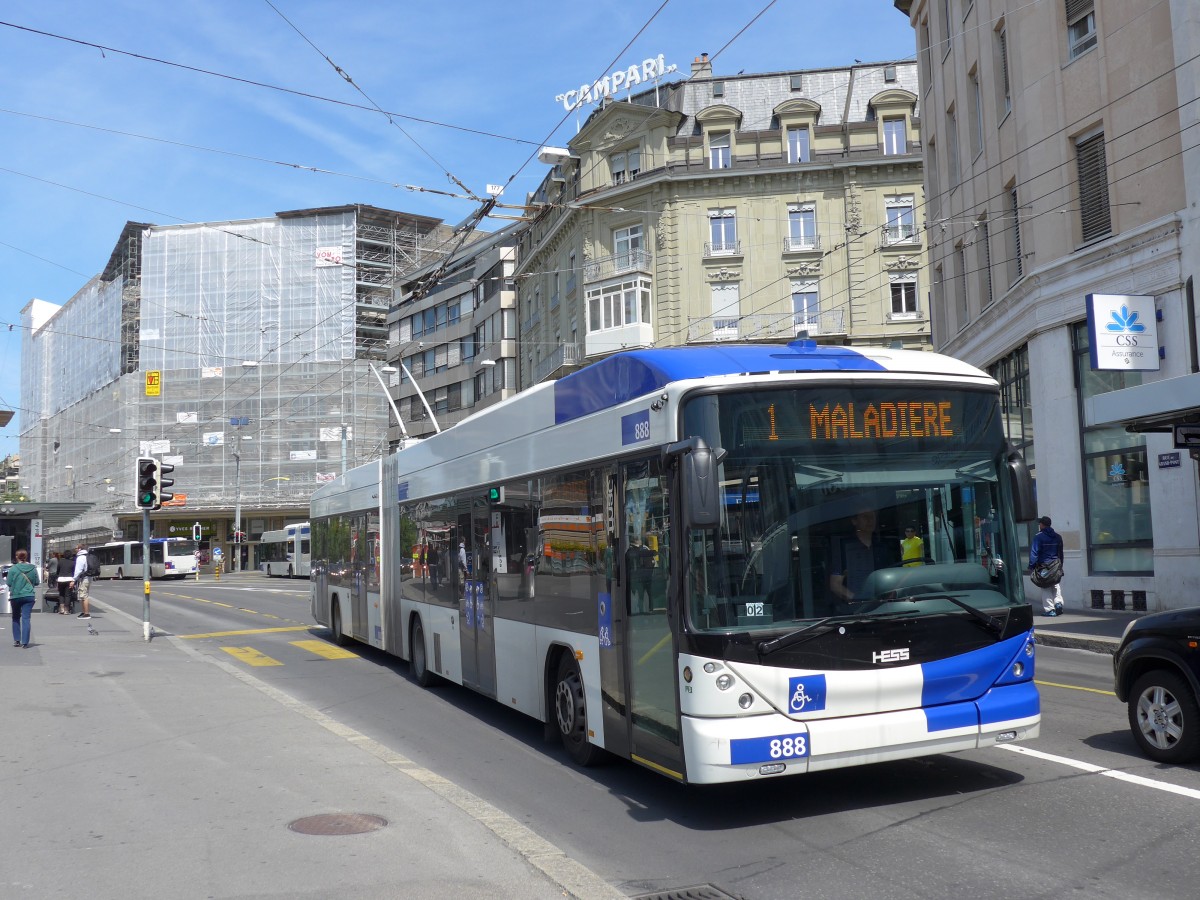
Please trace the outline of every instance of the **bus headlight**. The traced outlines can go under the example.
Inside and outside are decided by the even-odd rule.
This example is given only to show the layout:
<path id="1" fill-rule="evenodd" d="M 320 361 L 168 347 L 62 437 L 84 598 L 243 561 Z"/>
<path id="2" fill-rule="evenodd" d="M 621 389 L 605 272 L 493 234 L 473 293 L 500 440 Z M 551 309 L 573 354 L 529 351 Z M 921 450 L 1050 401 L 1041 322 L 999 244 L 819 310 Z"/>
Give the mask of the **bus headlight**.
<path id="1" fill-rule="evenodd" d="M 753 702 L 753 695 L 749 692 L 741 694 L 738 700 L 739 706 L 743 709 L 749 709 Z"/>
<path id="2" fill-rule="evenodd" d="M 734 682 L 733 676 L 727 673 L 724 673 L 716 678 L 716 685 L 719 690 L 724 691 L 733 686 Z"/>
<path id="3" fill-rule="evenodd" d="M 1023 676 L 1025 667 L 1022 662 L 1019 661 L 1014 663 L 1012 669 L 1012 673 L 1015 678 L 1019 678 Z"/>

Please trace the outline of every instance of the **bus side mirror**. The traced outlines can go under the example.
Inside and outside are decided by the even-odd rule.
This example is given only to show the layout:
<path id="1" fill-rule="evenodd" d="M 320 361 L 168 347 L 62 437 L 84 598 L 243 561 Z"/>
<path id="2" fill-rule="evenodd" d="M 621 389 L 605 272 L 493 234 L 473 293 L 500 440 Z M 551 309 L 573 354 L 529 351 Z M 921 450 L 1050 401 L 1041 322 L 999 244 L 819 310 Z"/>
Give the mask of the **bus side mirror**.
<path id="1" fill-rule="evenodd" d="M 692 529 L 712 529 L 720 524 L 720 505 L 719 464 L 725 455 L 724 449 L 708 447 L 702 438 L 693 437 L 667 448 L 666 455 L 679 457 L 681 472 L 682 503 L 685 527 Z"/>
<path id="2" fill-rule="evenodd" d="M 1006 462 L 1010 491 L 1013 501 L 1013 509 L 1014 519 L 1018 522 L 1029 522 L 1037 518 L 1037 509 L 1032 478 L 1021 454 L 1014 449 L 1009 451 Z"/>

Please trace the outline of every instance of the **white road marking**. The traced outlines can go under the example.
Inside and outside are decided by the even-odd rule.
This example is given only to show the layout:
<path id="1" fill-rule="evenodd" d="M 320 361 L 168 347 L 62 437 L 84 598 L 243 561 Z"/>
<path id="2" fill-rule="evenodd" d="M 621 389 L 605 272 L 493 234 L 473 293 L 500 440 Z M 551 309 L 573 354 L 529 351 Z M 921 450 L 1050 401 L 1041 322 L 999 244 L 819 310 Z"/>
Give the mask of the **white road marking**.
<path id="1" fill-rule="evenodd" d="M 1050 754 L 1019 745 L 1001 745 L 1001 749 L 1064 765 L 1094 774 L 1101 775 L 1141 786 L 1164 791 L 1191 798 L 1200 800 L 1200 790 L 1183 787 L 1117 770 L 1102 767 L 1065 757 Z"/>

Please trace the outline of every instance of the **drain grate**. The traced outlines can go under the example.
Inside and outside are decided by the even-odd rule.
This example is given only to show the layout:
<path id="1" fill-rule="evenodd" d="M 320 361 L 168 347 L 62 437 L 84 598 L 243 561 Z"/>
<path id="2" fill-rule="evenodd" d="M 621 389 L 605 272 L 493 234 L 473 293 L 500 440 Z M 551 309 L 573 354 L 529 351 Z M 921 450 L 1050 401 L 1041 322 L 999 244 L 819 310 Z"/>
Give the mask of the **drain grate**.
<path id="1" fill-rule="evenodd" d="M 351 835 L 367 833 L 385 827 L 388 823 L 386 819 L 375 815 L 356 813 L 331 813 L 310 816 L 295 820 L 287 825 L 288 829 L 301 834 L 323 836 Z"/>
<path id="2" fill-rule="evenodd" d="M 705 884 L 689 887 L 672 889 L 653 893 L 637 895 L 630 900 L 739 900 L 735 896 L 725 892 L 711 884 Z"/>

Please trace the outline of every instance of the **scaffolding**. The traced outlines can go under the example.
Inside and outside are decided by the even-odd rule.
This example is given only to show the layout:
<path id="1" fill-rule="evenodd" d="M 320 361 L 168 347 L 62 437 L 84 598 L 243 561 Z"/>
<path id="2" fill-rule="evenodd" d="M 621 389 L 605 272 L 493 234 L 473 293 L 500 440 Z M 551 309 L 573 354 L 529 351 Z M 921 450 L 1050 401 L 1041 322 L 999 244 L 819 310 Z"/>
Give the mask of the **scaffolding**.
<path id="1" fill-rule="evenodd" d="M 187 496 L 180 516 L 232 509 L 239 499 L 247 516 L 257 506 L 305 508 L 313 489 L 344 469 L 378 456 L 386 446 L 388 403 L 369 369 L 370 360 L 386 358 L 388 313 L 394 284 L 410 269 L 430 261 L 451 234 L 439 220 L 361 205 L 284 212 L 262 219 L 163 226 L 127 222 L 104 270 L 62 306 L 33 300 L 23 311 L 29 335 L 22 348 L 22 388 L 29 412 L 22 417 L 21 446 L 29 484 L 41 500 L 91 500 L 96 506 L 72 528 L 110 530 L 116 514 L 133 514 L 133 459 L 151 454 L 176 467 L 174 493 Z"/>

